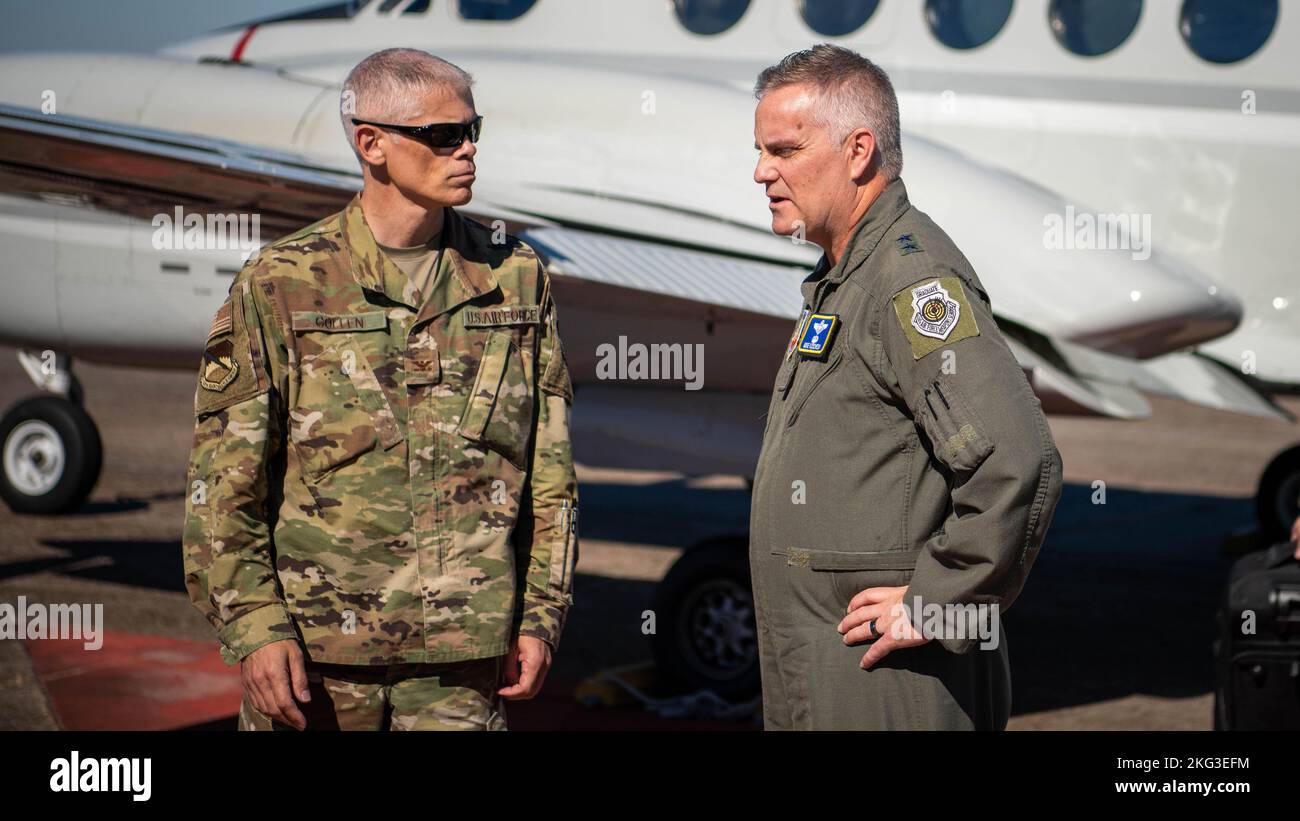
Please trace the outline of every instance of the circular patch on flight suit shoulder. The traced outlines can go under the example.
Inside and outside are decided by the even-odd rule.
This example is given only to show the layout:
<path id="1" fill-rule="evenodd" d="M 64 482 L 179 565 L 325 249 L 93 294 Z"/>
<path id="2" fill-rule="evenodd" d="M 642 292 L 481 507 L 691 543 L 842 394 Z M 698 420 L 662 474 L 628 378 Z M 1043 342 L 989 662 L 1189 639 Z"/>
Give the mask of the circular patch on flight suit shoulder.
<path id="1" fill-rule="evenodd" d="M 922 313 L 927 320 L 934 323 L 941 323 L 947 313 L 947 309 L 943 300 L 937 299 L 932 299 L 923 306 Z"/>
<path id="2" fill-rule="evenodd" d="M 892 301 L 902 331 L 911 347 L 914 359 L 919 359 L 939 348 L 966 338 L 980 335 L 979 328 L 960 279 L 954 276 L 941 276 L 927 279 L 918 284 L 901 289 L 893 296 Z"/>

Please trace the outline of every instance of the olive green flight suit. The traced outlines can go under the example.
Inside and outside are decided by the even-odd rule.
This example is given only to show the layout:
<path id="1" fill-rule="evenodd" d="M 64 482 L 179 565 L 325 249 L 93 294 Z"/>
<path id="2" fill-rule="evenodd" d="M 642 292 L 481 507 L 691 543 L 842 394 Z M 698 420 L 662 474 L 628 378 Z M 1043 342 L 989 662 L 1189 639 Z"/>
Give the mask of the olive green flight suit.
<path id="1" fill-rule="evenodd" d="M 828 267 L 825 257 L 803 284 L 804 310 L 776 379 L 753 489 L 750 554 L 759 634 L 765 726 L 770 729 L 1002 729 L 1010 714 L 1010 681 L 1006 637 L 997 618 L 1017 597 L 1041 544 L 1061 491 L 1061 460 L 1036 397 L 994 321 L 987 296 L 970 265 L 946 234 L 908 201 L 904 183 L 892 182 L 863 217 L 838 265 Z M 853 596 L 867 587 L 904 586 L 912 623 L 937 637 L 925 645 L 896 649 L 867 671 L 858 665 L 870 644 L 846 645 L 836 628 Z M 989 632 L 978 633 L 954 606 L 981 606 Z"/>

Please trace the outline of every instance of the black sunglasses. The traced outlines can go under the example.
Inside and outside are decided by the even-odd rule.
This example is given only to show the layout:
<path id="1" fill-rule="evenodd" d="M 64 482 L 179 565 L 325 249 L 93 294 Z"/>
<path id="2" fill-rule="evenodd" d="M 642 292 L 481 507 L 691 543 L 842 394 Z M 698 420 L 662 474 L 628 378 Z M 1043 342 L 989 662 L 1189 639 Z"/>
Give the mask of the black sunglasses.
<path id="1" fill-rule="evenodd" d="M 399 125 L 362 120 L 355 118 L 350 119 L 354 125 L 368 125 L 394 131 L 422 142 L 434 148 L 458 148 L 467 137 L 471 143 L 476 143 L 481 133 L 483 119 L 480 114 L 467 123 L 434 123 L 418 126 Z"/>

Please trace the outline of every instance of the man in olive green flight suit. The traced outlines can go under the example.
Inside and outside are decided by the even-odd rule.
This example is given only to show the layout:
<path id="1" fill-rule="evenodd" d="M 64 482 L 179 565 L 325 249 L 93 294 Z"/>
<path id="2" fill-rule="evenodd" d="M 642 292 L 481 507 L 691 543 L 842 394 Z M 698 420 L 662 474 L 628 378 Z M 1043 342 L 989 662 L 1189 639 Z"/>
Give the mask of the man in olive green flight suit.
<path id="1" fill-rule="evenodd" d="M 754 178 L 768 194 L 774 230 L 822 246 L 825 255 L 802 286 L 804 308 L 777 374 L 753 489 L 750 554 L 759 634 L 765 726 L 770 729 L 1002 729 L 1010 714 L 1010 682 L 1006 638 L 999 617 L 1019 593 L 1044 537 L 1060 494 L 1061 462 L 1038 402 L 993 319 L 987 295 L 966 259 L 937 225 L 910 204 L 902 179 L 897 101 L 887 76 L 867 59 L 839 46 L 822 45 L 791 55 L 759 75 L 754 135 L 759 155 Z"/>
<path id="2" fill-rule="evenodd" d="M 547 276 L 533 250 L 499 230 L 462 217 L 453 207 L 470 201 L 478 125 L 468 74 L 416 49 L 392 49 L 369 56 L 350 73 L 343 91 L 342 121 L 363 166 L 364 189 L 345 209 L 267 247 L 240 272 L 210 328 L 200 372 L 184 542 L 185 581 L 192 600 L 218 633 L 226 661 L 240 664 L 245 693 L 241 729 L 505 729 L 504 699 L 531 699 L 542 685 L 570 605 L 576 545 L 577 492 L 569 441 L 570 386 Z"/>

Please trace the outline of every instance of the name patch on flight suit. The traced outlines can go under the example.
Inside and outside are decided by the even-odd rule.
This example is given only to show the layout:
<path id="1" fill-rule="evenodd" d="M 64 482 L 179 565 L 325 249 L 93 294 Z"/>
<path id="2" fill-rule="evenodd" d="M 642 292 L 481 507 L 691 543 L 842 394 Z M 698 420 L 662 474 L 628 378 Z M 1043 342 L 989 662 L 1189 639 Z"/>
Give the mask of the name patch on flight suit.
<path id="1" fill-rule="evenodd" d="M 911 347 L 915 359 L 919 359 L 939 348 L 962 339 L 979 335 L 979 330 L 960 280 L 956 277 L 939 277 L 904 289 L 895 294 L 892 300 L 896 314 Z"/>
<path id="2" fill-rule="evenodd" d="M 505 326 L 531 324 L 540 324 L 540 305 L 520 305 L 518 306 L 503 306 L 484 309 L 467 308 L 463 311 L 464 321 L 464 327 L 469 328 L 493 326 Z"/>
<path id="3" fill-rule="evenodd" d="M 797 349 L 800 354 L 809 358 L 824 358 L 829 351 L 835 333 L 839 325 L 838 315 L 830 314 L 811 314 L 806 321 Z"/>

